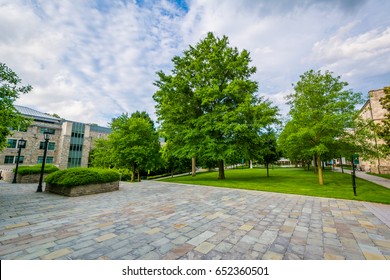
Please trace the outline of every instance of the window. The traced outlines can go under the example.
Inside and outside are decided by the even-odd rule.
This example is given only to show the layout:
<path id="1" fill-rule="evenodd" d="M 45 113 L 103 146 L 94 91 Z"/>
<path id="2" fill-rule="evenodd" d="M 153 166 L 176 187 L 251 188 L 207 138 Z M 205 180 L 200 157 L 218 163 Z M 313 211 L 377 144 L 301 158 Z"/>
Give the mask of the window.
<path id="1" fill-rule="evenodd" d="M 24 161 L 24 156 L 20 156 L 19 159 L 19 163 L 23 163 Z M 17 161 L 17 157 L 15 157 L 15 163 Z"/>
<path id="2" fill-rule="evenodd" d="M 4 164 L 13 164 L 14 162 L 14 156 L 8 156 L 6 155 L 5 157 Z"/>
<path id="3" fill-rule="evenodd" d="M 54 158 L 51 156 L 47 156 L 46 159 L 46 163 L 52 163 L 54 162 Z M 43 156 L 38 156 L 37 164 L 38 162 L 38 164 L 43 162 Z"/>
<path id="4" fill-rule="evenodd" d="M 49 142 L 48 145 L 48 150 L 54 150 L 55 148 L 55 142 Z M 39 149 L 40 149 L 44 150 L 45 148 L 45 142 L 43 141 L 41 142 L 40 143 Z"/>
<path id="5" fill-rule="evenodd" d="M 55 134 L 55 129 L 49 128 L 40 128 L 40 133 L 42 133 L 42 134 L 46 132 L 46 133 L 51 134 Z"/>
<path id="6" fill-rule="evenodd" d="M 82 149 L 83 145 L 75 144 L 70 144 L 70 151 L 82 151 Z"/>
<path id="7" fill-rule="evenodd" d="M 16 148 L 17 144 L 17 140 L 15 139 L 8 139 L 7 142 L 7 148 Z"/>
<path id="8" fill-rule="evenodd" d="M 54 150 L 55 148 L 55 142 L 49 142 L 48 145 L 48 150 Z"/>

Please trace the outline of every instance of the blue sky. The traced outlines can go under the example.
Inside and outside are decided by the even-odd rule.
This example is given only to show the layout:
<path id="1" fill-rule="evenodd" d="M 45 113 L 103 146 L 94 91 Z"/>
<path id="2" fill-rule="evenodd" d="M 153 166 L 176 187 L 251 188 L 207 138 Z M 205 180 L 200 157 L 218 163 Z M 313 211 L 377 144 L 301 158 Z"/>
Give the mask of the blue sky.
<path id="1" fill-rule="evenodd" d="M 284 115 L 288 112 L 285 98 L 293 89 L 292 84 L 297 82 L 301 74 L 310 69 L 331 71 L 349 84 L 349 88 L 367 95 L 368 90 L 381 88 L 390 84 L 390 1 L 376 0 L 274 0 L 190 0 L 186 1 L 110 0 L 49 1 L 31 0 L 0 0 L 0 60 L 18 73 L 25 83 L 31 84 L 34 88 L 31 93 L 21 96 L 16 103 L 49 113 L 54 113 L 71 120 L 106 125 L 113 118 L 124 112 L 146 111 L 155 119 L 155 104 L 152 97 L 157 88 L 152 84 L 157 78 L 156 72 L 160 70 L 169 72 L 172 66 L 171 59 L 204 38 L 208 31 L 212 31 L 219 37 L 228 36 L 231 46 L 250 51 L 253 65 L 257 67 L 257 73 L 251 77 L 259 83 L 259 94 L 268 98 L 279 107 Z"/>

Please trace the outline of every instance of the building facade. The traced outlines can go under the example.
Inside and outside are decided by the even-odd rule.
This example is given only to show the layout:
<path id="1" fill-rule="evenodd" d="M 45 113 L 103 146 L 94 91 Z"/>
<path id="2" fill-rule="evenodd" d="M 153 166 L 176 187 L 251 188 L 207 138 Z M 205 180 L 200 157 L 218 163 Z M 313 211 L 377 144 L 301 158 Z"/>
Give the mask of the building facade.
<path id="1" fill-rule="evenodd" d="M 25 147 L 21 149 L 21 154 L 19 162 L 20 165 L 33 165 L 42 163 L 45 146 L 44 132 L 49 133 L 50 137 L 48 144 L 46 163 L 50 163 L 55 165 L 62 169 L 73 167 L 84 167 L 88 166 L 89 153 L 93 147 L 94 140 L 98 138 L 105 137 L 111 132 L 111 129 L 93 124 L 88 124 L 59 119 L 27 107 L 21 106 L 14 106 L 25 117 L 32 119 L 32 124 L 28 127 L 24 127 L 12 128 L 12 134 L 7 137 L 7 147 L 0 152 L 0 165 L 12 165 L 16 164 L 18 151 L 18 144 L 21 138 L 27 141 Z"/>
<path id="2" fill-rule="evenodd" d="M 388 113 L 386 109 L 384 109 L 380 102 L 380 99 L 385 96 L 384 89 L 380 89 L 376 90 L 369 91 L 369 98 L 362 108 L 360 112 L 360 116 L 364 119 L 372 120 L 377 124 L 381 123 L 384 119 L 386 114 Z M 379 157 L 367 160 L 361 160 L 359 165 L 364 171 L 369 172 L 386 174 L 390 174 L 390 156 L 386 158 Z M 378 145 L 383 144 L 383 141 L 378 138 L 374 141 L 373 145 L 377 146 Z"/>

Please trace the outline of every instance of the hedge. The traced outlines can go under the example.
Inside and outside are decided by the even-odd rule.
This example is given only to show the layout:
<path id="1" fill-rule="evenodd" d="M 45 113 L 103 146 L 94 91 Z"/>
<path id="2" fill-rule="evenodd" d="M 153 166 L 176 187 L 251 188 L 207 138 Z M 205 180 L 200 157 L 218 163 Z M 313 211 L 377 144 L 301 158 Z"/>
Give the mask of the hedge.
<path id="1" fill-rule="evenodd" d="M 118 172 L 108 169 L 90 168 L 86 168 L 81 167 L 77 168 L 71 168 L 63 170 L 58 171 L 50 174 L 45 178 L 45 182 L 53 185 L 60 186 L 68 187 L 84 185 L 93 184 L 107 183 L 121 180 L 120 179 L 120 175 Z"/>
<path id="2" fill-rule="evenodd" d="M 42 165 L 40 164 L 36 164 L 38 165 L 30 166 L 19 166 L 18 170 L 18 174 L 23 175 L 38 174 L 42 171 L 41 170 Z M 44 173 L 49 174 L 55 172 L 59 170 L 59 168 L 53 165 L 49 164 L 47 164 L 44 169 Z M 14 167 L 13 172 L 15 172 L 15 168 Z"/>

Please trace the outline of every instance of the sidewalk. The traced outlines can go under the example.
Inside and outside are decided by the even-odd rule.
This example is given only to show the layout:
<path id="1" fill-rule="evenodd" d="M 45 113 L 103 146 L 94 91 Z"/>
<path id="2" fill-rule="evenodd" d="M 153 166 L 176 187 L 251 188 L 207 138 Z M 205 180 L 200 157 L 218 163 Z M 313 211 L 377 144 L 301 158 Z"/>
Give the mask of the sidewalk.
<path id="1" fill-rule="evenodd" d="M 145 181 L 133 184 L 121 182 L 119 191 L 71 198 L 48 193 L 36 193 L 36 184 L 16 184 L 0 183 L 0 259 L 5 260 L 17 259 L 28 260 L 32 259 L 95 260 L 99 259 L 126 260 L 138 259 L 167 260 L 205 259 L 220 260 L 272 260 L 277 259 L 292 260 L 372 260 L 376 259 L 390 260 L 390 227 L 376 214 L 379 207 L 386 218 L 390 216 L 390 205 L 375 204 L 366 202 L 223 188 L 167 183 L 156 181 Z"/>
<path id="2" fill-rule="evenodd" d="M 372 182 L 385 187 L 388 188 L 390 188 L 390 179 L 385 178 L 372 175 L 366 173 L 362 171 L 355 171 L 355 173 L 356 177 Z M 352 170 L 344 170 L 344 173 L 347 174 L 351 174 L 352 172 Z M 341 168 L 335 168 L 334 171 L 337 172 L 341 172 Z"/>

